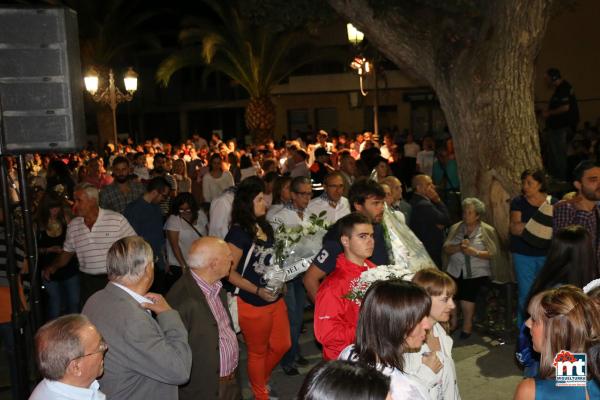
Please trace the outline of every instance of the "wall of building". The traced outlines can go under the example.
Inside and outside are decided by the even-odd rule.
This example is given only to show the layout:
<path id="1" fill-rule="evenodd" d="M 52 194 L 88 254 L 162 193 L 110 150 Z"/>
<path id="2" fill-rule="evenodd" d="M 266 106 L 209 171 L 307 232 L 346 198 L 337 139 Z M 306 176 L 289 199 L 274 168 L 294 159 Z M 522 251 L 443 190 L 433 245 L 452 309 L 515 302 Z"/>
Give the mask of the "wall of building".
<path id="1" fill-rule="evenodd" d="M 560 69 L 563 77 L 573 85 L 579 104 L 582 125 L 584 121 L 590 121 L 595 125 L 597 119 L 600 115 L 600 51 L 598 51 L 598 23 L 600 16 L 600 1 L 594 0 L 580 0 L 575 2 L 573 8 L 562 12 L 551 20 L 546 33 L 541 51 L 536 62 L 537 71 L 535 85 L 536 89 L 535 96 L 539 107 L 544 107 L 552 94 L 552 89 L 547 88 L 543 79 L 544 72 L 551 66 Z"/>

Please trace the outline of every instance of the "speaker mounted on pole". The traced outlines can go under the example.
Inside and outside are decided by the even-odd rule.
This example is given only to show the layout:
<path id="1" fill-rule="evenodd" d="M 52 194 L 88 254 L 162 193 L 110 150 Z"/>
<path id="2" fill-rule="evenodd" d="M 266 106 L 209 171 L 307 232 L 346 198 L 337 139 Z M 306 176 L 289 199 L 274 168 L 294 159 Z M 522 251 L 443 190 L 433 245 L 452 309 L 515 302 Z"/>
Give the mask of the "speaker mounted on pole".
<path id="1" fill-rule="evenodd" d="M 2 122 L 4 129 L 4 145 L 0 150 L 0 154 L 13 154 L 37 152 L 71 152 L 83 148 L 86 140 L 83 101 L 83 86 L 78 35 L 77 13 L 69 8 L 44 8 L 0 7 L 0 101 L 2 105 Z"/>

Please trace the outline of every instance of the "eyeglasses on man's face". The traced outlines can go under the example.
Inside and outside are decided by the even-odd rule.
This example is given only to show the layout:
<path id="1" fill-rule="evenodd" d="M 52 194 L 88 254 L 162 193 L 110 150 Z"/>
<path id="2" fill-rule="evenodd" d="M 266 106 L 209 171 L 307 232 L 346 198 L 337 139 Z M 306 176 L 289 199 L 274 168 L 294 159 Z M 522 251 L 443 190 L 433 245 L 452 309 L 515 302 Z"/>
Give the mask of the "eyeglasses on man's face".
<path id="1" fill-rule="evenodd" d="M 108 344 L 103 340 L 102 340 L 99 345 L 98 350 L 83 355 L 78 357 L 76 357 L 73 359 L 71 361 L 87 357 L 93 355 L 101 353 L 103 354 L 107 352 L 108 350 Z"/>

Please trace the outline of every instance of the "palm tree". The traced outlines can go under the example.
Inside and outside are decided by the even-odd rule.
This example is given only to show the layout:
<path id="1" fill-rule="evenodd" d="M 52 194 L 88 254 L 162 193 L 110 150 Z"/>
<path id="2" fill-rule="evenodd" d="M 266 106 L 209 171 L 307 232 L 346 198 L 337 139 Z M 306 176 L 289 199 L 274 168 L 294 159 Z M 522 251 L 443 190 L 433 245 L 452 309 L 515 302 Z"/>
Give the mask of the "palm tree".
<path id="1" fill-rule="evenodd" d="M 275 32 L 264 26 L 254 26 L 242 17 L 238 7 L 231 1 L 204 0 L 217 17 L 213 20 L 195 17 L 190 17 L 185 20 L 179 38 L 182 48 L 171 55 L 160 64 L 155 77 L 162 85 L 167 86 L 172 75 L 177 71 L 185 67 L 205 65 L 204 77 L 217 70 L 224 73 L 248 92 L 250 99 L 245 111 L 245 123 L 255 142 L 262 143 L 273 137 L 275 125 L 275 107 L 271 99 L 271 92 L 274 86 L 300 67 L 320 59 L 334 57 L 335 51 L 314 51 L 315 47 L 299 31 Z"/>

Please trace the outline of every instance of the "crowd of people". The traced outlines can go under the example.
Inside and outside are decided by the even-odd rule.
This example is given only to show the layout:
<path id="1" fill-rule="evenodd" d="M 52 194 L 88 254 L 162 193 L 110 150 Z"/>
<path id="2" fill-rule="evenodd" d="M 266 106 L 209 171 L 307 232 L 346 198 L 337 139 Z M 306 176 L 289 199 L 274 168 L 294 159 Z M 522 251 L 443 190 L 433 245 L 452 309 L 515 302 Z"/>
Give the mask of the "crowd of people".
<path id="1" fill-rule="evenodd" d="M 298 395 L 298 399 L 460 399 L 452 353 L 453 339 L 466 340 L 474 333 L 475 309 L 483 290 L 498 272 L 514 268 L 518 289 L 519 358 L 526 378 L 516 389 L 515 399 L 535 399 L 542 393 L 599 394 L 600 362 L 599 289 L 583 292 L 583 287 L 598 278 L 600 167 L 593 161 L 582 161 L 573 172 L 575 192 L 560 201 L 549 195 L 543 171 L 527 170 L 521 175 L 522 191 L 510 204 L 510 249 L 506 249 L 493 226 L 485 222 L 485 204 L 477 198 L 460 199 L 460 184 L 451 139 L 436 141 L 427 136 L 419 145 L 411 135 L 397 137 L 386 133 L 381 140 L 367 132 L 352 137 L 319 131 L 313 136 L 241 149 L 215 135 L 208 141 L 197 135 L 177 146 L 155 140 L 136 145 L 130 141 L 97 153 L 91 149 L 64 155 L 36 154 L 28 156 L 27 171 L 35 223 L 39 270 L 43 279 L 47 322 L 35 335 L 36 360 L 43 379 L 34 390 L 31 399 L 87 398 L 144 399 L 241 399 L 240 340 L 247 348 L 247 377 L 254 399 L 263 400 L 277 398 L 268 380 L 278 364 L 286 375 L 299 375 L 298 367 L 308 365 L 299 345 L 307 306 L 314 303 L 314 332 L 325 360 L 309 373 Z M 387 208 L 419 238 L 433 262 L 409 280 L 395 279 L 373 283 L 360 302 L 347 296 L 353 283 L 366 270 L 393 263 L 390 240 L 382 217 Z M 263 278 L 265 264 L 276 262 L 271 257 L 281 229 L 305 225 L 320 215 L 328 227 L 319 250 L 307 270 L 274 291 Z M 554 386 L 552 364 L 554 356 L 562 350 L 588 354 L 588 387 L 566 389 Z M 13 204 L 21 192 L 10 157 L 3 157 L 8 161 Z"/>

